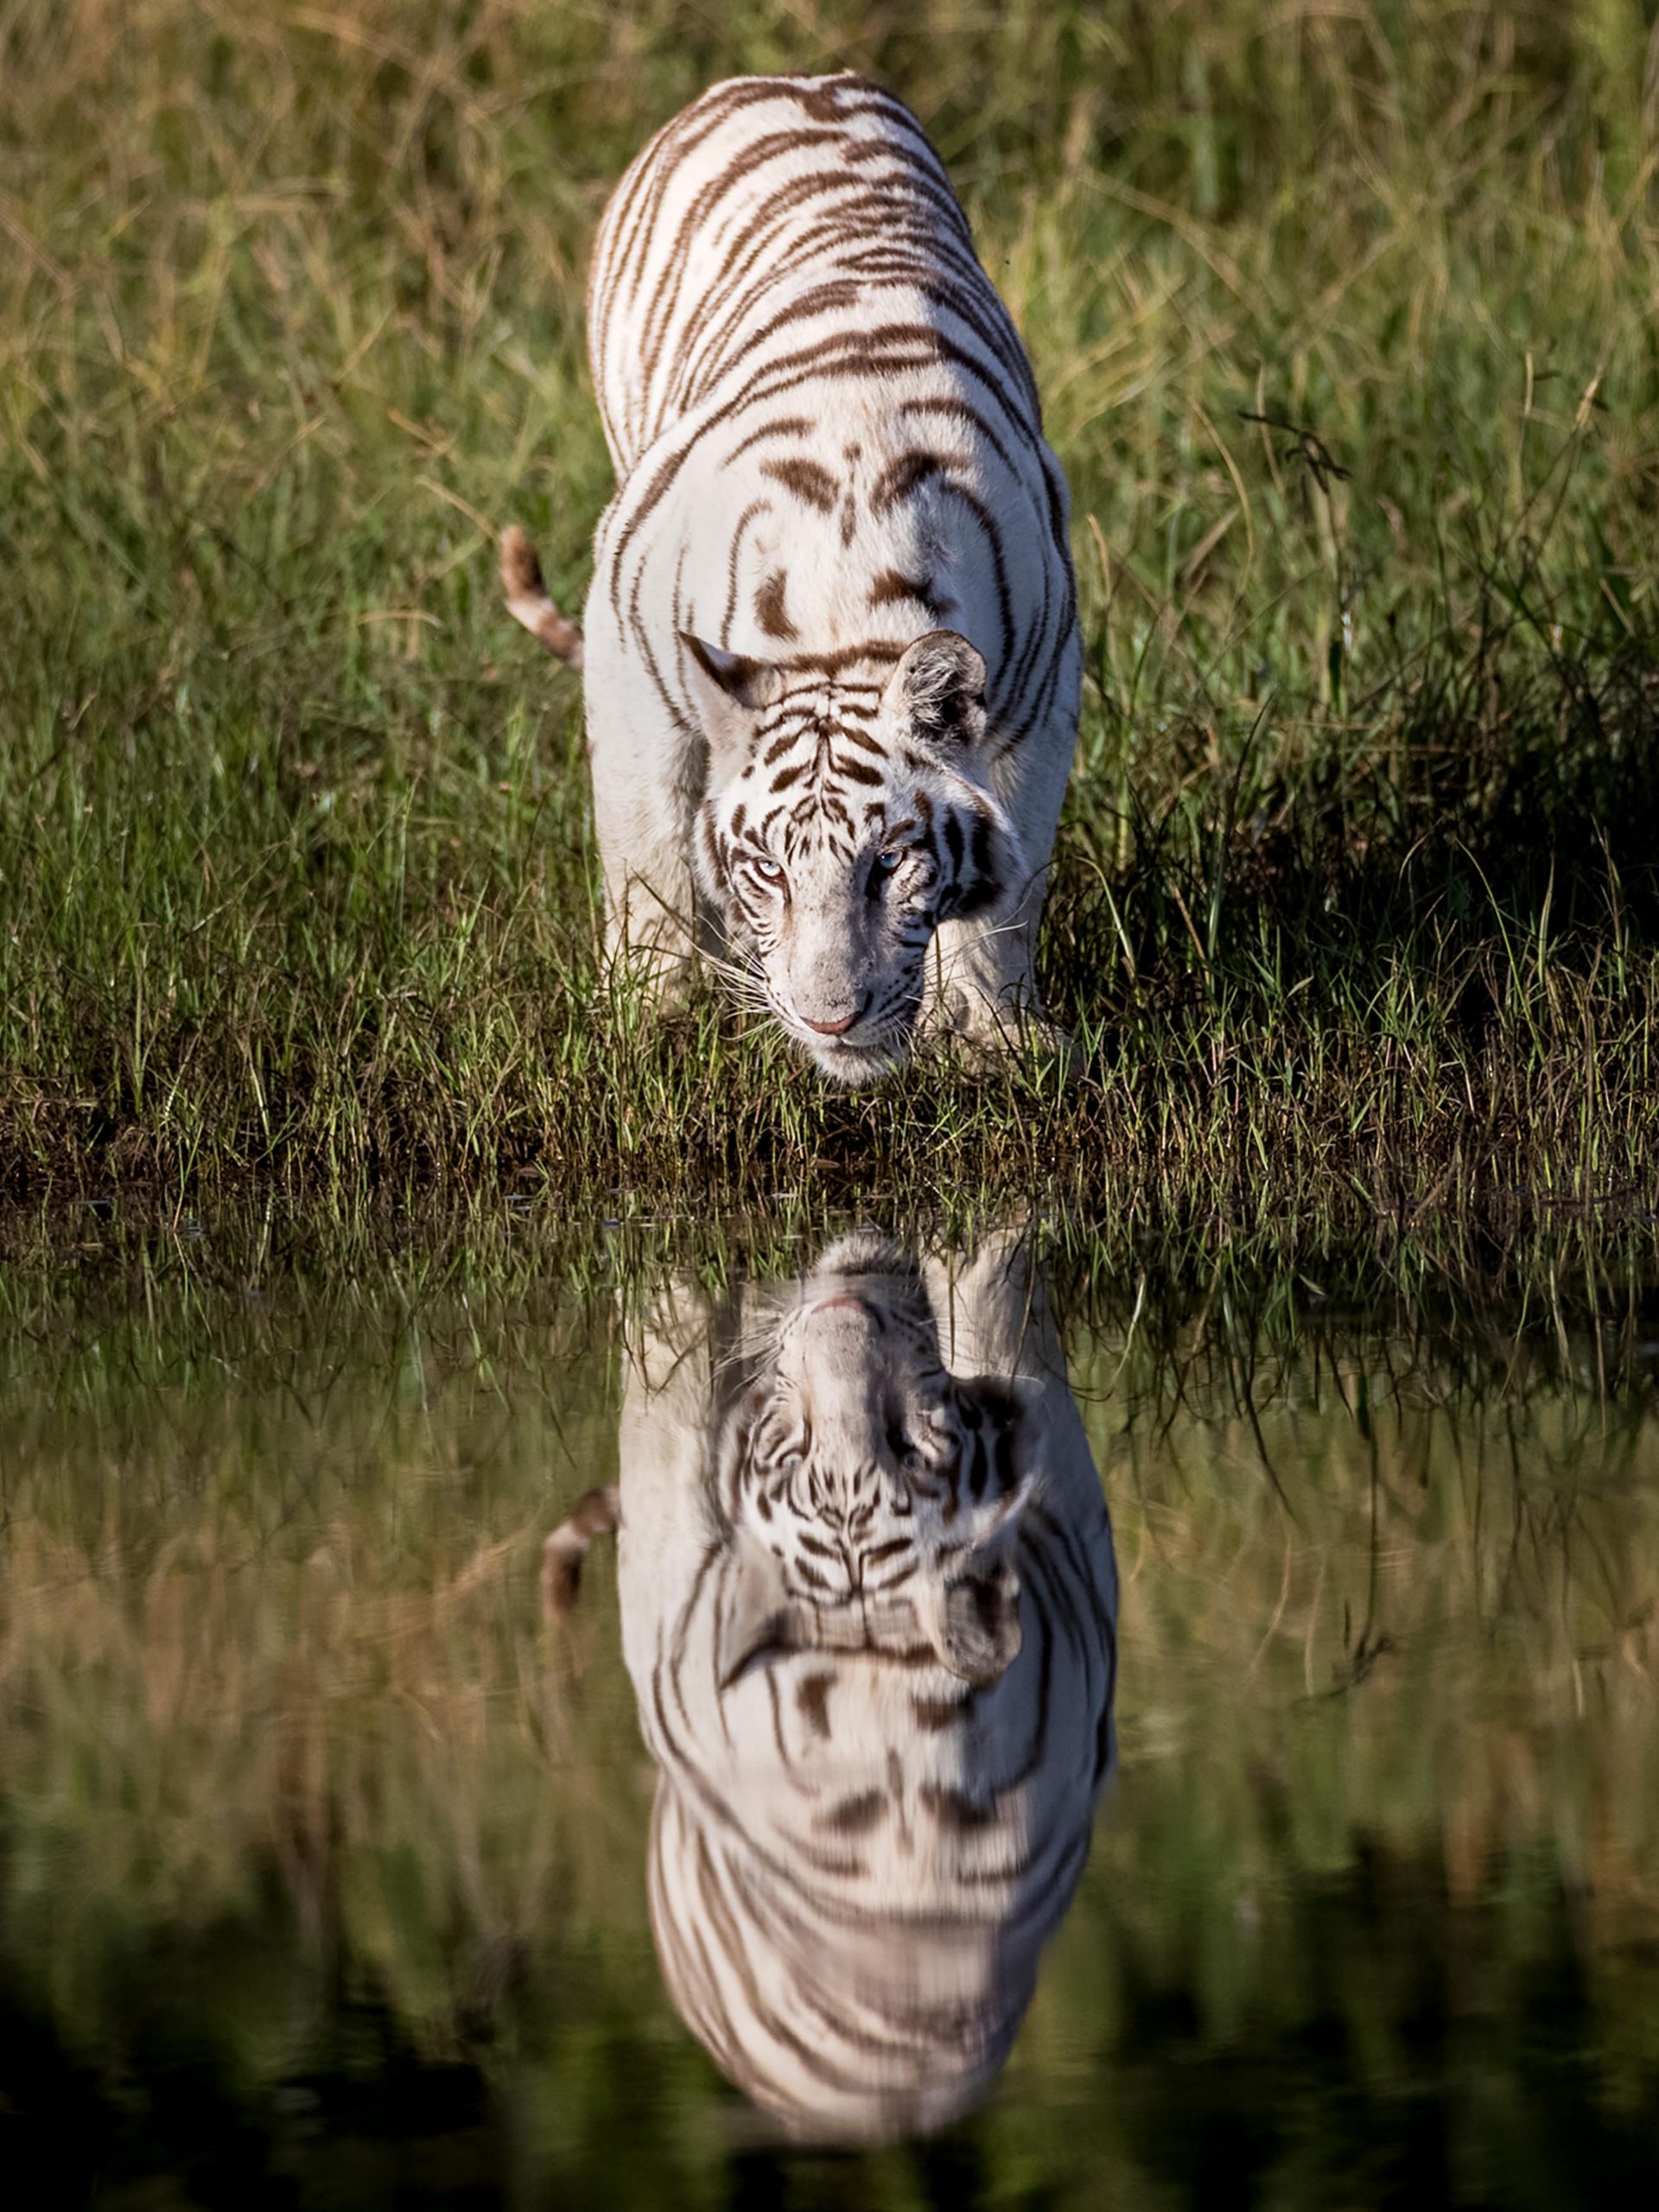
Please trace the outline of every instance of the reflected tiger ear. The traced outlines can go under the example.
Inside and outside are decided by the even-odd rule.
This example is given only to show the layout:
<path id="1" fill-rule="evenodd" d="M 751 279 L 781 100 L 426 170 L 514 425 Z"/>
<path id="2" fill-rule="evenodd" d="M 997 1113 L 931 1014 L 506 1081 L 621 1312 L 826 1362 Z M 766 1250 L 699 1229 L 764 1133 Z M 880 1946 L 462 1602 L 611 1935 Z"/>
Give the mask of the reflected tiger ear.
<path id="1" fill-rule="evenodd" d="M 1007 1670 L 1022 1647 L 1016 1540 L 1020 1518 L 1038 1492 L 1039 1482 L 1032 1463 L 1044 1432 L 1045 1418 L 1035 1391 L 1024 1382 L 982 1378 L 960 1387 L 980 1408 L 992 1467 L 1007 1478 L 1009 1486 L 972 1510 L 967 1553 L 948 1581 L 925 1604 L 921 1622 L 944 1666 L 959 1679 L 985 1688 Z"/>
<path id="2" fill-rule="evenodd" d="M 884 703 L 901 715 L 921 741 L 943 747 L 975 746 L 983 734 L 986 721 L 984 697 L 988 673 L 983 658 L 968 639 L 957 632 L 942 628 L 922 635 L 905 651 L 886 687 Z"/>
<path id="3" fill-rule="evenodd" d="M 723 1694 L 764 1657 L 800 1648 L 799 1625 L 785 1586 L 781 1564 L 769 1548 L 741 1532 L 733 1540 L 732 1554 L 721 1579 L 717 1620 L 715 1659 L 717 1687 Z"/>
<path id="4" fill-rule="evenodd" d="M 1007 1560 L 999 1559 L 957 1576 L 944 1590 L 931 1637 L 942 1662 L 953 1675 L 976 1688 L 985 1688 L 1001 1678 L 1018 1656 L 1023 1639 L 1019 1609 L 1019 1576 Z"/>
<path id="5" fill-rule="evenodd" d="M 784 682 L 782 671 L 774 664 L 725 651 L 687 632 L 679 633 L 684 652 L 683 664 L 698 723 L 709 745 L 711 758 L 717 760 L 747 752 L 755 716 L 780 696 Z"/>
<path id="6" fill-rule="evenodd" d="M 1001 1494 L 977 1511 L 973 1541 L 988 1541 L 1009 1529 L 1030 1502 L 1036 1488 L 1035 1468 L 1048 1427 L 1041 1385 L 1027 1376 L 1002 1376 L 982 1375 L 960 1382 L 957 1390 L 973 1403 L 994 1441 L 994 1452 L 1009 1479 Z"/>

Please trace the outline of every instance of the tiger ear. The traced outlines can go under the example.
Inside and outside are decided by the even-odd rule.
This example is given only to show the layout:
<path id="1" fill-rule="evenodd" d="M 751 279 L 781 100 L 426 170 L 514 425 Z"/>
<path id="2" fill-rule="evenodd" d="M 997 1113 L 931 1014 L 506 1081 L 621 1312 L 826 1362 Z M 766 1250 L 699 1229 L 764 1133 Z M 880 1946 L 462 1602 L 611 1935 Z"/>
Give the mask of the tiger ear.
<path id="1" fill-rule="evenodd" d="M 777 700 L 783 688 L 783 672 L 775 664 L 730 652 L 682 631 L 679 640 L 684 649 L 683 665 L 698 723 L 708 741 L 712 760 L 723 762 L 747 753 L 756 715 Z"/>
<path id="2" fill-rule="evenodd" d="M 988 671 L 982 656 L 965 637 L 950 629 L 929 632 L 915 640 L 903 653 L 886 686 L 883 703 L 903 719 L 923 742 L 947 747 L 975 746 L 983 735 L 986 721 L 984 697 Z"/>
<path id="3" fill-rule="evenodd" d="M 718 1688 L 722 1693 L 734 1685 L 754 1665 L 766 1656 L 800 1648 L 799 1625 L 785 1583 L 781 1563 L 767 1548 L 741 1532 L 734 1539 L 734 1555 L 723 1589 L 716 1632 L 715 1665 Z"/>

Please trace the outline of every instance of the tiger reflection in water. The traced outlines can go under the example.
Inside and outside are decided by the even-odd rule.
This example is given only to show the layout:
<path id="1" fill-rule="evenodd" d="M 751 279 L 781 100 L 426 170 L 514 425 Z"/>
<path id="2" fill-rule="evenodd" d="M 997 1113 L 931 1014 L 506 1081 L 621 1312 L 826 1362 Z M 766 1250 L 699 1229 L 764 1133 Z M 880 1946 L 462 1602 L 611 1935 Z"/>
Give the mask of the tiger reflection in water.
<path id="1" fill-rule="evenodd" d="M 1094 1807 L 1113 1758 L 1116 1580 L 1109 1521 L 1040 1285 L 1018 1236 L 991 1241 L 964 1267 L 916 1260 L 889 1240 L 860 1234 L 832 1246 L 804 1281 L 747 1292 L 720 1314 L 690 1293 L 667 1294 L 629 1365 L 616 1491 L 594 1492 L 548 1542 L 545 1586 L 554 1608 L 569 1603 L 591 1536 L 616 1525 L 625 1656 L 658 1778 L 649 1853 L 651 1923 L 672 1997 L 728 2076 L 798 2135 L 847 2141 L 927 2132 L 969 2108 L 1001 2068 L 1033 1991 L 1040 1950 L 1068 1906 L 1088 1853 Z"/>

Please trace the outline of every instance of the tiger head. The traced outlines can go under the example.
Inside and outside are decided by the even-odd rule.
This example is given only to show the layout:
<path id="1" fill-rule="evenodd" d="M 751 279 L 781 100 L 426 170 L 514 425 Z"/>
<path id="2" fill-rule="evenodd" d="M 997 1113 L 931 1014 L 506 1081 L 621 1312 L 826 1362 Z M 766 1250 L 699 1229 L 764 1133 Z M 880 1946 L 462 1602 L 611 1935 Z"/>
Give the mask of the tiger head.
<path id="1" fill-rule="evenodd" d="M 845 1649 L 940 1668 L 966 1688 L 984 1688 L 1007 1672 L 1021 1646 L 1016 1541 L 1020 1517 L 1033 1494 L 1042 1419 L 1035 1391 L 1020 1379 L 953 1376 L 941 1360 L 936 1320 L 923 1281 L 906 1256 L 854 1238 L 826 1253 L 814 1274 L 764 1325 L 762 1364 L 721 1421 L 715 1456 L 715 1497 L 735 1565 L 716 1662 L 724 1688 L 790 1653 Z"/>
<path id="2" fill-rule="evenodd" d="M 745 985 L 831 1079 L 850 1084 L 876 1079 L 906 1058 L 923 1000 L 926 951 L 941 922 L 998 912 L 1019 894 L 1027 872 L 1017 835 L 986 773 L 985 661 L 966 638 L 947 629 L 918 637 L 892 661 L 874 652 L 843 668 L 836 659 L 773 663 L 731 653 L 684 635 L 686 680 L 709 749 L 709 776 L 694 847 L 699 884 L 717 911 Z"/>

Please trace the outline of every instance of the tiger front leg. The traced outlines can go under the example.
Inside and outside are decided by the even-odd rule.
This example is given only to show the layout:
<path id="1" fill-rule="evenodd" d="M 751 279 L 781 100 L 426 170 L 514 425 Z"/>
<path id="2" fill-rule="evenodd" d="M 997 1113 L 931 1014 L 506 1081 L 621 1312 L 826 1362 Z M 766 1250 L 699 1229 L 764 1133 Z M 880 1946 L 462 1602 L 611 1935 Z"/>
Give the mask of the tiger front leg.
<path id="1" fill-rule="evenodd" d="M 654 1014 L 667 1014 L 686 1006 L 693 994 L 697 971 L 696 933 L 690 920 L 691 889 L 689 881 L 677 887 L 659 866 L 640 872 L 627 854 L 613 861 L 601 830 L 601 844 L 604 874 L 605 919 L 601 979 L 613 995 Z"/>
<path id="2" fill-rule="evenodd" d="M 1046 874 L 1031 883 L 1012 912 L 942 924 L 935 941 L 928 1004 L 923 1018 L 927 1026 L 964 1046 L 969 1058 L 994 1062 L 1029 1044 L 1071 1065 L 1072 1046 L 1068 1033 L 1048 1016 L 1042 1002 L 1034 968 L 1037 934 L 1046 892 Z"/>
<path id="3" fill-rule="evenodd" d="M 1021 864 L 1003 899 L 979 912 L 944 922 L 938 931 L 934 959 L 933 1020 L 961 1042 L 970 1057 L 995 1061 L 1028 1046 L 1057 1061 L 1069 1075 L 1077 1064 L 1071 1037 L 1045 1010 L 1034 969 L 1038 934 L 1046 896 L 1051 860 L 1075 747 L 1074 711 L 1030 742 L 1020 757 L 993 772 L 993 782 L 1016 829 Z"/>

